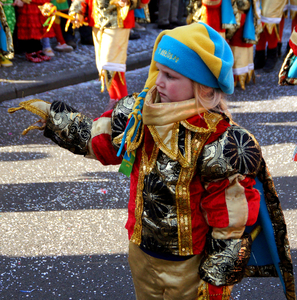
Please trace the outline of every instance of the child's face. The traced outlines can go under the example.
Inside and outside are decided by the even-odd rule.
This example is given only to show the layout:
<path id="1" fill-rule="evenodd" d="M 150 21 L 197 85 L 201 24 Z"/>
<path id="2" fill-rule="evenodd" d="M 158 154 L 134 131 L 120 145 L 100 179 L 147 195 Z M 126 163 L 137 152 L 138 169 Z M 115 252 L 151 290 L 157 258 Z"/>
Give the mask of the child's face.
<path id="1" fill-rule="evenodd" d="M 161 101 L 162 103 L 171 102 L 178 102 L 190 99 L 194 97 L 193 86 L 192 81 L 188 78 L 159 63 L 155 63 L 159 71 L 156 82 L 157 89 L 160 95 Z"/>

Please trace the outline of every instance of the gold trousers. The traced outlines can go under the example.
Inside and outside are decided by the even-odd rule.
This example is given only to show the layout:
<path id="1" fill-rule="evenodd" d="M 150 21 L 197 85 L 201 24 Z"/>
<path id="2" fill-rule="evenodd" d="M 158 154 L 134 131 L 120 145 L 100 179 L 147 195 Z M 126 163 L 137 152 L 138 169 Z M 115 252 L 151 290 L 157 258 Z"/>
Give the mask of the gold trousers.
<path id="1" fill-rule="evenodd" d="M 184 261 L 171 261 L 155 258 L 143 252 L 138 246 L 131 242 L 129 243 L 129 262 L 134 284 L 137 300 L 193 300 L 197 298 L 198 287 L 201 281 L 198 274 L 198 267 L 202 256 L 198 255 Z"/>

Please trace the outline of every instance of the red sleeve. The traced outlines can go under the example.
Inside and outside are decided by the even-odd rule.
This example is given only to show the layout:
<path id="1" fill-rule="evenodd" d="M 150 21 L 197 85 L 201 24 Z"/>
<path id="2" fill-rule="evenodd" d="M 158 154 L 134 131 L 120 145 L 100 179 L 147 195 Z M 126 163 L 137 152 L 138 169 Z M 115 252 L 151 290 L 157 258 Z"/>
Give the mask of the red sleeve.
<path id="1" fill-rule="evenodd" d="M 260 205 L 260 196 L 258 190 L 254 189 L 255 181 L 253 178 L 240 175 L 234 175 L 226 179 L 212 182 L 206 185 L 206 193 L 202 200 L 201 205 L 203 211 L 207 222 L 211 227 L 223 228 L 230 227 L 234 228 L 242 226 L 248 226 L 252 225 L 256 222 Z"/>
<path id="2" fill-rule="evenodd" d="M 93 136 L 92 141 L 92 149 L 97 159 L 104 165 L 116 165 L 121 163 L 122 161 L 122 157 L 117 157 L 117 152 L 115 148 L 113 147 L 111 137 L 111 133 L 107 133 L 105 132 L 97 135 Z M 103 113 L 101 117 L 94 120 L 94 122 L 101 119 L 101 118 L 105 118 L 105 120 L 111 119 L 112 110 L 111 110 L 104 113 Z"/>

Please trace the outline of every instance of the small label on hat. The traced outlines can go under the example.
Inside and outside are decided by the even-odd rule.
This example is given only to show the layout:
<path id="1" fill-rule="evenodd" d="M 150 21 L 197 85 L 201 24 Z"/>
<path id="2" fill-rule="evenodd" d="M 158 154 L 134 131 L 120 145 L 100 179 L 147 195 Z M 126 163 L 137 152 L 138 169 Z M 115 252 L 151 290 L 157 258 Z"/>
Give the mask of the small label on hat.
<path id="1" fill-rule="evenodd" d="M 179 61 L 179 57 L 178 57 L 173 54 L 172 54 L 170 50 L 166 50 L 159 47 L 158 48 L 158 54 L 160 54 L 160 55 L 169 59 L 172 60 L 177 63 Z"/>

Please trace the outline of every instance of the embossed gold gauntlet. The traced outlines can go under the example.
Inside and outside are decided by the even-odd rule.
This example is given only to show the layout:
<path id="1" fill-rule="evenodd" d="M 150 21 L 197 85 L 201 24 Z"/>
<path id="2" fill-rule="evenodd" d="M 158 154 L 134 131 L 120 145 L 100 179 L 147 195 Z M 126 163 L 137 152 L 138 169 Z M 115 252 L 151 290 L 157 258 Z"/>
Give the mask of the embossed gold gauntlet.
<path id="1" fill-rule="evenodd" d="M 75 154 L 87 155 L 88 151 L 87 145 L 91 137 L 91 131 L 93 120 L 90 118 L 83 115 L 71 107 L 62 102 L 58 101 L 54 101 L 51 106 L 49 116 L 47 120 L 46 125 L 44 132 L 44 136 L 49 138 L 57 144 L 62 147 L 70 151 Z"/>
<path id="2" fill-rule="evenodd" d="M 22 132 L 23 136 L 31 130 L 35 129 L 44 130 L 44 136 L 49 138 L 57 144 L 62 147 L 69 150 L 75 154 L 86 155 L 88 152 L 87 145 L 91 137 L 91 131 L 93 120 L 90 118 L 83 115 L 71 107 L 60 101 L 55 101 L 52 103 L 44 101 L 40 99 L 34 99 L 22 102 L 21 102 L 17 108 L 12 108 L 8 109 L 8 113 L 13 113 L 19 110 L 28 110 L 42 118 Z M 34 125 L 39 122 L 43 124 L 41 126 Z"/>
<path id="3" fill-rule="evenodd" d="M 223 240 L 210 238 L 207 238 L 206 245 L 205 244 L 206 254 L 202 260 L 199 269 L 199 274 L 202 280 L 216 286 L 234 285 L 236 283 L 240 282 L 244 276 L 245 268 L 250 258 L 252 239 L 250 235 L 245 233 L 241 239 L 233 239 Z"/>

